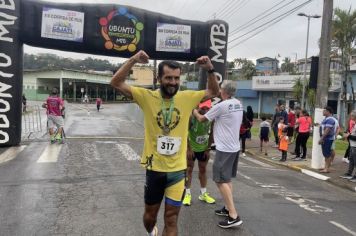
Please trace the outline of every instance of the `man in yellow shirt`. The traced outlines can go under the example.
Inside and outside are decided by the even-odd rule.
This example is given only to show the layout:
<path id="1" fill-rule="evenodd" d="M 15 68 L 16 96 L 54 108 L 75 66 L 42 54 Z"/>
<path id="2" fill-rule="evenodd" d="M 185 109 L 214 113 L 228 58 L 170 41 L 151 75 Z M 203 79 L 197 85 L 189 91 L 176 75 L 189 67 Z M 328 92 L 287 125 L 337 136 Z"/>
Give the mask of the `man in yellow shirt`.
<path id="1" fill-rule="evenodd" d="M 149 235 L 158 235 L 156 224 L 158 212 L 163 198 L 165 196 L 165 206 L 163 235 L 177 235 L 177 220 L 182 201 L 184 191 L 185 171 L 187 167 L 186 155 L 189 117 L 192 111 L 200 102 L 218 95 L 219 91 L 219 87 L 213 66 L 210 60 L 207 56 L 203 56 L 197 59 L 197 63 L 204 69 L 208 71 L 207 91 L 179 91 L 181 69 L 179 63 L 172 61 L 164 61 L 159 64 L 158 69 L 158 80 L 160 84 L 160 89 L 153 91 L 143 88 L 133 87 L 125 83 L 126 78 L 135 63 L 148 63 L 149 56 L 143 51 L 140 51 L 133 56 L 116 72 L 111 81 L 111 85 L 117 89 L 127 97 L 132 98 L 140 107 L 143 111 L 144 115 L 145 137 L 144 144 L 144 148 L 141 160 L 141 165 L 146 168 L 145 199 L 145 210 L 143 218 L 144 225 Z"/>

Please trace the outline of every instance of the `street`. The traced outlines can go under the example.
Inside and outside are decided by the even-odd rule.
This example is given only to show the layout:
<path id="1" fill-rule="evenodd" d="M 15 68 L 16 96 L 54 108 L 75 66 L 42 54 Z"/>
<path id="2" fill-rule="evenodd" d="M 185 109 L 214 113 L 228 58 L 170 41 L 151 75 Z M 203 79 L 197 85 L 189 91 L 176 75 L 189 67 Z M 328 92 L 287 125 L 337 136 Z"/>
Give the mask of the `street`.
<path id="1" fill-rule="evenodd" d="M 32 141 L 23 142 L 22 147 L 12 147 L 14 154 L 0 159 L 0 235 L 8 236 L 19 235 L 112 235 L 133 236 L 146 235 L 142 222 L 142 217 L 144 206 L 143 194 L 145 178 L 145 171 L 140 166 L 139 159 L 143 146 L 143 136 L 142 115 L 135 104 L 104 104 L 103 109 L 97 112 L 95 105 L 68 104 L 65 130 L 67 138 L 64 144 L 49 144 L 46 137 Z M 214 210 L 222 207 L 222 199 L 211 179 L 211 160 L 208 167 L 208 192 L 217 199 L 217 204 L 209 205 L 198 200 L 199 188 L 197 164 L 193 174 L 192 191 L 192 203 L 190 207 L 182 206 L 179 221 L 179 234 L 185 236 L 245 235 L 274 236 L 312 235 L 316 236 L 335 235 L 356 236 L 355 216 L 356 208 L 356 194 L 351 192 L 286 168 L 265 163 L 248 156 L 240 159 L 237 179 L 233 181 L 234 196 L 235 204 L 244 223 L 238 228 L 225 230 L 216 226 L 221 217 L 214 215 Z M 161 235 L 163 227 L 163 208 L 161 208 L 158 221 L 158 228 Z M 213 150 L 210 157 L 214 158 Z"/>

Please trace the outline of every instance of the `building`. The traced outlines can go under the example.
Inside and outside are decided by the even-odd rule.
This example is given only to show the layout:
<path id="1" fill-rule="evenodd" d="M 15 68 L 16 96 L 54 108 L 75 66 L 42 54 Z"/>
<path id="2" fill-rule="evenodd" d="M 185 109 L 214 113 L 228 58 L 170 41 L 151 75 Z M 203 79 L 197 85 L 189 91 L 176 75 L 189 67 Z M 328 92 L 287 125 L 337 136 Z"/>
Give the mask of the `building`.
<path id="1" fill-rule="evenodd" d="M 256 60 L 256 74 L 258 75 L 267 76 L 274 75 L 278 74 L 279 69 L 278 64 L 279 66 L 279 62 L 276 58 L 264 57 Z"/>
<path id="2" fill-rule="evenodd" d="M 105 101 L 113 101 L 120 100 L 122 97 L 110 84 L 113 74 L 111 73 L 80 71 L 65 69 L 59 69 L 57 70 L 24 70 L 23 79 L 23 92 L 28 100 L 45 100 L 48 96 L 53 88 L 55 87 L 59 89 L 61 97 L 69 101 L 81 101 L 85 94 L 91 99 L 94 99 L 99 96 Z M 132 74 L 137 75 L 137 79 L 133 80 L 128 78 L 126 82 L 131 85 L 136 85 L 144 87 L 151 87 L 152 85 L 145 82 L 148 77 L 143 75 L 148 74 L 146 70 L 134 69 Z M 139 78 L 141 75 L 145 79 L 141 80 Z"/>
<path id="3" fill-rule="evenodd" d="M 131 72 L 130 77 L 133 81 L 134 79 L 134 85 L 143 86 L 149 86 L 153 84 L 154 72 L 154 68 L 149 66 L 134 66 L 132 69 L 132 74 Z"/>

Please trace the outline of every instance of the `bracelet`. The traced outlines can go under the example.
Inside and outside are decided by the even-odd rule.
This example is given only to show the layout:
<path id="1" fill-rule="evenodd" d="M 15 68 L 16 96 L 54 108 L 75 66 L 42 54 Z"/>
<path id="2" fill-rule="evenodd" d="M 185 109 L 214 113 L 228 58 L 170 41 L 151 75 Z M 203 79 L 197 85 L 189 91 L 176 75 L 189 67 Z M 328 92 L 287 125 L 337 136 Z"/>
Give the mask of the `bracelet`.
<path id="1" fill-rule="evenodd" d="M 211 69 L 206 72 L 210 73 L 208 74 L 215 73 L 215 69 L 213 69 L 215 68 Z"/>

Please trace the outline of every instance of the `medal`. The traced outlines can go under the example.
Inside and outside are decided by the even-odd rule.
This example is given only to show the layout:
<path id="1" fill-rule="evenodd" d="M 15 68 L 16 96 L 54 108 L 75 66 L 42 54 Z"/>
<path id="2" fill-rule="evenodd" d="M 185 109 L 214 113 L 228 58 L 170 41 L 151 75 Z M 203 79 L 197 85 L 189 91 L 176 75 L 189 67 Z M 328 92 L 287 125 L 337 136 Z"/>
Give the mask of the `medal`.
<path id="1" fill-rule="evenodd" d="M 168 126 L 164 126 L 163 129 L 163 134 L 165 135 L 169 135 L 170 131 L 170 128 Z"/>
<path id="2" fill-rule="evenodd" d="M 163 120 L 163 126 L 162 128 L 164 136 L 169 134 L 171 130 L 169 127 L 170 124 L 172 119 L 172 116 L 174 108 L 174 101 L 172 97 L 170 100 L 169 108 L 166 108 L 165 103 L 163 99 L 162 97 L 162 105 L 161 109 Z"/>

